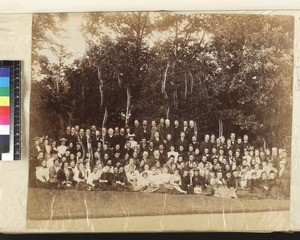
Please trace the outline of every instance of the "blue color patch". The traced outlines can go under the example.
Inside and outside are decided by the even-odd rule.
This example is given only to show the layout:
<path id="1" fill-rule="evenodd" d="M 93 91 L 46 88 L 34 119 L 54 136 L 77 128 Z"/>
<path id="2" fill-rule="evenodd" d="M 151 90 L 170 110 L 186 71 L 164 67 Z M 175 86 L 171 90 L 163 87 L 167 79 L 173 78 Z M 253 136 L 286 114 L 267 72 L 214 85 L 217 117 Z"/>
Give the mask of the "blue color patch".
<path id="1" fill-rule="evenodd" d="M 9 87 L 9 77 L 0 77 L 0 87 Z"/>
<path id="2" fill-rule="evenodd" d="M 10 69 L 8 68 L 0 68 L 0 77 L 9 77 L 10 75 Z"/>

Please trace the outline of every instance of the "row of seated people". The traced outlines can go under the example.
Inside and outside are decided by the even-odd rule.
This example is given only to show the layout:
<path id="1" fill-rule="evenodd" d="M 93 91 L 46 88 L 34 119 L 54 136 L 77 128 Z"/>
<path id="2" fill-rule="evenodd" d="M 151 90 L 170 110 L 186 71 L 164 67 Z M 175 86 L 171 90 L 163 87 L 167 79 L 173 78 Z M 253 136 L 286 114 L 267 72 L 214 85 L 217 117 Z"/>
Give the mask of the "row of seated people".
<path id="1" fill-rule="evenodd" d="M 104 165 L 98 160 L 93 167 L 88 159 L 85 163 L 81 158 L 77 163 L 73 160 L 70 162 L 55 158 L 52 166 L 48 167 L 49 161 L 41 160 L 41 165 L 37 167 L 35 173 L 37 186 L 40 187 L 65 189 L 92 190 L 138 191 L 151 192 L 186 193 L 199 193 L 207 195 L 212 195 L 227 198 L 250 197 L 267 198 L 265 197 L 282 198 L 289 197 L 289 179 L 288 160 L 285 155 L 278 163 L 278 167 L 274 167 L 274 161 L 249 162 L 245 158 L 239 165 L 234 161 L 230 163 L 215 158 L 213 163 L 207 161 L 204 155 L 200 162 L 194 161 L 193 154 L 189 156 L 189 161 L 175 161 L 175 157 L 172 155 L 168 158 L 167 162 L 163 164 L 158 160 L 152 165 L 143 161 L 136 162 L 132 157 L 123 165 L 119 162 L 113 163 L 110 159 Z"/>

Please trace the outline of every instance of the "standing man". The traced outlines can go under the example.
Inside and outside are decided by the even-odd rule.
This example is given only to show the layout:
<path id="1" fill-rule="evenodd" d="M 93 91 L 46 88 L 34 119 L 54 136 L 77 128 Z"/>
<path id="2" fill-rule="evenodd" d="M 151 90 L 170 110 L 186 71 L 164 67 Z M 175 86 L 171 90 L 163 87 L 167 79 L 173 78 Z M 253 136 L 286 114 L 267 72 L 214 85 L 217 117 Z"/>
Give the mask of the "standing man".
<path id="1" fill-rule="evenodd" d="M 195 129 L 195 124 L 193 120 L 190 120 L 189 123 L 189 127 L 187 128 L 188 136 L 187 134 L 187 139 L 190 144 L 191 141 L 193 136 L 196 136 Z"/>
<path id="2" fill-rule="evenodd" d="M 108 134 L 106 138 L 106 141 L 110 150 L 112 151 L 115 147 L 116 143 L 115 145 L 115 139 L 114 130 L 111 128 L 108 129 Z"/>
<path id="3" fill-rule="evenodd" d="M 147 123 L 147 120 L 143 120 L 141 131 L 141 137 L 140 141 L 141 140 L 144 138 L 147 140 L 145 141 L 149 141 L 151 136 L 151 130 Z"/>
<path id="4" fill-rule="evenodd" d="M 182 133 L 182 128 L 180 127 L 179 122 L 180 121 L 176 120 L 174 122 L 174 126 L 173 130 L 174 132 L 174 136 L 173 138 L 175 142 L 178 140 L 179 140 L 180 136 L 181 131 Z"/>
<path id="5" fill-rule="evenodd" d="M 161 118 L 160 121 L 159 125 L 157 126 L 157 130 L 161 139 L 162 139 L 164 143 L 165 141 L 165 137 L 164 139 L 165 133 L 164 118 Z"/>
<path id="6" fill-rule="evenodd" d="M 185 136 L 185 132 L 181 132 L 180 137 L 179 141 L 178 139 L 177 141 L 175 145 L 176 145 L 176 150 L 178 151 L 180 148 L 181 145 L 183 148 L 183 152 L 187 152 L 188 148 L 188 142 L 185 138 L 186 134 Z"/>
<path id="7" fill-rule="evenodd" d="M 72 139 L 71 131 L 71 127 L 69 126 L 66 127 L 66 132 L 62 135 L 63 136 L 61 137 L 66 139 L 66 145 L 68 145 Z"/>
<path id="8" fill-rule="evenodd" d="M 198 141 L 197 140 L 196 136 L 193 136 L 191 140 L 191 144 L 192 144 L 194 151 L 196 149 L 200 149 L 200 145 Z"/>
<path id="9" fill-rule="evenodd" d="M 200 147 L 200 151 L 202 155 L 204 152 L 204 150 L 205 148 L 210 149 L 210 144 L 209 140 L 210 138 L 209 134 L 206 134 L 204 139 L 205 140 L 201 142 Z"/>
<path id="10" fill-rule="evenodd" d="M 188 121 L 184 121 L 183 124 L 183 130 L 182 130 L 185 134 L 186 139 L 189 133 L 188 131 L 189 131 Z"/>
<path id="11" fill-rule="evenodd" d="M 32 149 L 31 154 L 33 158 L 37 158 L 40 151 L 42 151 L 42 147 L 41 149 L 40 144 L 39 138 L 40 139 L 39 137 L 35 137 L 34 140 L 34 145 Z"/>
<path id="12" fill-rule="evenodd" d="M 174 136 L 174 131 L 171 125 L 170 126 L 170 121 L 171 120 L 167 119 L 165 121 L 165 131 L 164 135 L 165 133 L 164 139 L 167 140 L 167 135 L 170 134 L 173 140 Z"/>
<path id="13" fill-rule="evenodd" d="M 92 146 L 95 151 L 97 148 L 98 142 L 101 142 L 100 131 L 96 130 L 95 134 L 91 137 L 92 145 Z"/>
<path id="14" fill-rule="evenodd" d="M 122 128 L 121 127 L 120 132 L 115 138 L 115 142 L 117 146 L 117 144 L 120 145 L 121 152 L 122 150 L 123 152 L 126 143 L 126 139 L 125 130 L 126 129 Z"/>
<path id="15" fill-rule="evenodd" d="M 58 181 L 57 176 L 58 172 L 61 168 L 59 162 L 59 160 L 57 159 L 54 160 L 54 164 L 51 168 L 50 166 L 49 173 L 49 180 L 50 188 L 57 188 L 58 184 Z"/>
<path id="16" fill-rule="evenodd" d="M 212 148 L 216 148 L 217 143 L 216 142 L 216 138 L 214 132 L 212 135 L 211 133 L 210 140 L 210 147 L 209 152 L 211 153 Z"/>
<path id="17" fill-rule="evenodd" d="M 136 141 L 139 142 L 141 139 L 141 128 L 140 124 L 138 120 L 135 120 L 134 123 L 134 125 L 132 129 L 132 132 L 135 136 Z"/>

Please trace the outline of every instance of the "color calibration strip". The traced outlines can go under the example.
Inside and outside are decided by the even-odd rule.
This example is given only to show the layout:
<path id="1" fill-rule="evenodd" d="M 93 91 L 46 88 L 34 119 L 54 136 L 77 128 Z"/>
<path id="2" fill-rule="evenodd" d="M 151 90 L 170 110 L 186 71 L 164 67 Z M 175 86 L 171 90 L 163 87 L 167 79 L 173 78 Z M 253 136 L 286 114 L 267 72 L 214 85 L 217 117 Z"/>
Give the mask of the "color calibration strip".
<path id="1" fill-rule="evenodd" d="M 2 157 L 2 153 L 5 153 L 9 152 L 10 138 L 10 69 L 8 68 L 0 68 L 0 157 Z"/>
<path id="2" fill-rule="evenodd" d="M 19 160 L 21 159 L 21 61 L 0 61 L 1 76 L 0 87 L 0 160 L 6 161 Z"/>

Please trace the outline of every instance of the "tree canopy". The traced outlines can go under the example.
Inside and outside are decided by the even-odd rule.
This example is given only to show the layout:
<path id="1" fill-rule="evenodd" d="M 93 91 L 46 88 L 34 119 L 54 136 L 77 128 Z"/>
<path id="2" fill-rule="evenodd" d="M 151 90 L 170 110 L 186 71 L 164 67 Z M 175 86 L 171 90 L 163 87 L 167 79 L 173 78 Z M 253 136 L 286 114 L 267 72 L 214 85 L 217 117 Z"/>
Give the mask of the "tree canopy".
<path id="1" fill-rule="evenodd" d="M 231 132 L 248 133 L 258 141 L 266 140 L 274 144 L 290 144 L 292 113 L 293 48 L 293 18 L 285 16 L 276 16 L 235 14 L 191 14 L 169 13 L 126 12 L 122 13 L 86 13 L 80 27 L 88 47 L 82 56 L 69 65 L 65 60 L 70 57 L 63 44 L 51 41 L 51 36 L 62 31 L 60 27 L 61 22 L 67 21 L 65 17 L 35 14 L 33 24 L 33 42 L 34 60 L 39 66 L 39 71 L 43 73 L 43 79 L 32 79 L 31 111 L 32 134 L 59 135 L 68 124 L 76 124 L 87 127 L 94 124 L 98 126 L 125 126 L 126 113 L 130 113 L 129 124 L 135 119 L 157 119 L 161 117 L 173 119 L 186 120 L 192 119 L 196 121 L 200 137 L 206 133 L 217 133 L 219 120 L 223 122 L 225 135 Z M 39 52 L 46 45 L 52 47 L 52 54 L 56 56 L 54 62 Z M 44 28 L 51 28 L 54 34 L 49 34 Z"/>

